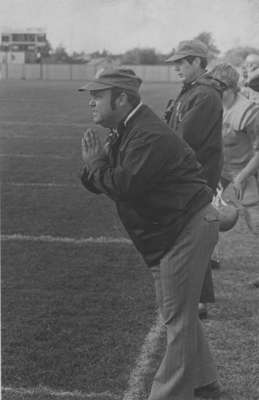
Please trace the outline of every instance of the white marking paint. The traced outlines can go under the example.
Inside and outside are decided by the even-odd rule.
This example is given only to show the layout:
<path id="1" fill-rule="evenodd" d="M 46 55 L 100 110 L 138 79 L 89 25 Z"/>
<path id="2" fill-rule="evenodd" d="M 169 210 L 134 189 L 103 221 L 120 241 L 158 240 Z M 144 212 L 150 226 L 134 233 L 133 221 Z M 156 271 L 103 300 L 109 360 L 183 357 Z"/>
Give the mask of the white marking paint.
<path id="1" fill-rule="evenodd" d="M 31 126 L 55 126 L 53 127 L 59 126 L 64 127 L 62 126 L 75 127 L 87 127 L 92 126 L 92 125 L 88 123 L 66 122 L 50 122 L 30 121 L 15 121 L 5 120 L 1 120 L 0 123 L 0 125 L 8 125 Z"/>
<path id="2" fill-rule="evenodd" d="M 2 182 L 1 184 L 6 186 L 25 187 L 44 187 L 42 188 L 51 187 L 49 188 L 57 187 L 61 187 L 59 188 L 66 187 L 73 188 L 78 187 L 82 187 L 83 189 L 83 186 L 79 184 L 67 183 L 57 183 L 53 182 L 41 183 L 34 182 L 30 183 L 16 182 L 10 182 L 6 181 L 8 182 Z"/>
<path id="3" fill-rule="evenodd" d="M 136 361 L 135 366 L 130 375 L 128 383 L 128 387 L 125 393 L 124 392 L 123 400 L 138 400 L 142 397 L 144 390 L 145 378 L 149 370 L 152 357 L 156 351 L 163 329 L 163 322 L 159 314 L 154 324 L 145 339 L 143 344 L 139 355 Z"/>
<path id="4" fill-rule="evenodd" d="M 7 134 L 9 135 L 3 134 L 0 137 L 2 139 L 23 139 L 34 140 L 38 142 L 41 141 L 47 141 L 49 142 L 51 140 L 72 140 L 78 139 L 80 138 L 75 135 L 73 136 L 64 135 L 56 136 L 51 135 L 47 136 L 48 135 L 40 136 L 35 137 L 37 136 L 18 134 L 20 135 L 14 134 Z"/>
<path id="5" fill-rule="evenodd" d="M 18 234 L 3 234 L 0 238 L 4 241 L 24 241 L 43 242 L 60 243 L 64 243 L 76 245 L 82 245 L 91 243 L 96 244 L 126 244 L 130 245 L 132 244 L 131 240 L 122 237 L 118 238 L 110 237 L 103 237 L 105 236 L 98 237 L 80 238 L 78 239 L 66 237 L 56 237 L 49 235 L 32 236 L 28 235 Z"/>
<path id="6" fill-rule="evenodd" d="M 67 391 L 59 391 L 53 390 L 47 387 L 41 386 L 38 387 L 29 389 L 21 388 L 3 387 L 3 392 L 6 392 L 16 394 L 41 395 L 45 395 L 52 396 L 60 398 L 65 397 L 71 397 L 75 399 L 105 399 L 109 398 L 113 400 L 119 399 L 119 396 L 112 393 L 108 391 L 97 393 L 91 392 L 93 393 L 84 393 L 80 391 L 75 391 L 71 392 Z"/>
<path id="7" fill-rule="evenodd" d="M 42 158 L 59 159 L 71 159 L 74 157 L 68 156 L 64 156 L 53 154 L 43 154 L 45 155 L 39 154 L 17 154 L 12 153 L 14 154 L 0 154 L 0 157 L 5 158 L 3 157 L 10 158 L 38 158 L 36 159 Z"/>

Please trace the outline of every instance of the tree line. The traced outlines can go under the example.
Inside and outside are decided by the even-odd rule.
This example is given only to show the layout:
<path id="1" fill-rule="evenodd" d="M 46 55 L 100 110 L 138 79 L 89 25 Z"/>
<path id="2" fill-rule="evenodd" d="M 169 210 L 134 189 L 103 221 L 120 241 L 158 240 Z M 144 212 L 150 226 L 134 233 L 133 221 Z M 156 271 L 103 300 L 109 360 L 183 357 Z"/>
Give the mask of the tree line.
<path id="1" fill-rule="evenodd" d="M 132 65 L 159 65 L 166 63 L 166 59 L 170 57 L 175 52 L 174 48 L 169 54 L 163 54 L 158 52 L 153 48 L 134 48 L 122 54 L 112 54 L 106 50 L 96 51 L 90 54 L 86 54 L 83 52 L 73 52 L 70 56 L 63 45 L 59 45 L 56 49 L 52 50 L 50 43 L 48 43 L 42 54 L 41 61 L 55 63 L 87 63 L 90 59 L 107 58 L 113 60 L 120 59 L 121 64 Z M 200 40 L 206 44 L 208 48 L 208 62 L 219 59 L 222 61 L 228 62 L 237 67 L 241 66 L 248 54 L 254 53 L 255 54 L 259 54 L 259 48 L 257 48 L 246 46 L 241 46 L 230 49 L 222 55 L 220 55 L 220 51 L 215 43 L 213 36 L 210 32 L 202 32 L 194 38 Z"/>

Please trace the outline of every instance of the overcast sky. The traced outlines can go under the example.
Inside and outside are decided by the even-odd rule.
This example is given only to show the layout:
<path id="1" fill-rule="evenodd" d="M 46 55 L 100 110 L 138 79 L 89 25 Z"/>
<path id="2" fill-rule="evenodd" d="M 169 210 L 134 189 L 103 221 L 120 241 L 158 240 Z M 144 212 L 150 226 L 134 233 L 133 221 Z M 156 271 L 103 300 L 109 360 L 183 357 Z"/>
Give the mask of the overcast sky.
<path id="1" fill-rule="evenodd" d="M 68 51 L 83 51 L 87 53 L 105 49 L 113 53 L 120 53 L 135 47 L 151 47 L 162 53 L 168 53 L 175 47 L 179 41 L 192 38 L 203 31 L 211 32 L 219 49 L 223 52 L 234 46 L 243 45 L 249 45 L 259 48 L 259 0 L 0 0 L 0 31 L 5 27 L 15 28 L 42 27 L 46 29 L 48 38 L 53 48 L 62 43 Z"/>

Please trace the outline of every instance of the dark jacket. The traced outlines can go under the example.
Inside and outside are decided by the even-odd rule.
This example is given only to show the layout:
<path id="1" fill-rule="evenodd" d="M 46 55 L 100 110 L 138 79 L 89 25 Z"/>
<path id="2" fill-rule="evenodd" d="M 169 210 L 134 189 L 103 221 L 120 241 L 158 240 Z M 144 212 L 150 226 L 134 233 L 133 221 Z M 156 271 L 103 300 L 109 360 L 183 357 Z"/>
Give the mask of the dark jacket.
<path id="1" fill-rule="evenodd" d="M 210 77 L 209 74 L 205 74 L 203 77 L 189 84 L 185 84 L 174 104 L 169 105 L 166 118 L 169 125 L 178 136 L 185 139 L 195 152 L 198 160 L 202 164 L 203 173 L 210 187 L 215 191 L 219 180 L 223 162 L 222 143 L 222 106 L 221 95 L 222 89 L 219 82 Z"/>
<path id="2" fill-rule="evenodd" d="M 187 144 L 181 140 L 146 106 L 142 106 L 127 123 L 126 127 L 122 124 L 118 127 L 119 137 L 111 146 L 109 152 L 109 157 L 95 161 L 89 170 L 84 170 L 82 177 L 82 183 L 89 190 L 95 193 L 104 193 L 115 201 L 120 218 L 133 242 L 149 266 L 157 264 L 161 258 L 172 246 L 177 237 L 192 216 L 212 200 L 212 193 L 201 176 L 200 169 L 193 152 Z"/>

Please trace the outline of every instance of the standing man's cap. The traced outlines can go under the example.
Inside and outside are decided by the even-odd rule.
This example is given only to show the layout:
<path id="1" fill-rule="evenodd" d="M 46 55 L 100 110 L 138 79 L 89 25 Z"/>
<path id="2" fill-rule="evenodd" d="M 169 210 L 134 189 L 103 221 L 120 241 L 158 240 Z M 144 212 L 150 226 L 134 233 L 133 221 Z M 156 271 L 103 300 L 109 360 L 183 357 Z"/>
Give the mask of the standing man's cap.
<path id="1" fill-rule="evenodd" d="M 198 57 L 207 58 L 208 54 L 208 49 L 206 45 L 206 44 L 199 40 L 195 39 L 194 40 L 184 41 L 180 42 L 178 48 L 173 56 L 166 60 L 166 62 L 172 62 L 172 63 L 180 60 L 188 56 L 194 56 Z"/>
<path id="2" fill-rule="evenodd" d="M 110 70 L 106 72 L 104 71 L 98 74 L 94 79 L 89 81 L 89 83 L 79 89 L 79 91 L 96 91 L 108 89 L 115 87 L 127 90 L 132 92 L 137 93 L 142 82 L 141 78 L 137 77 L 133 70 L 125 70 L 121 69 Z"/>

